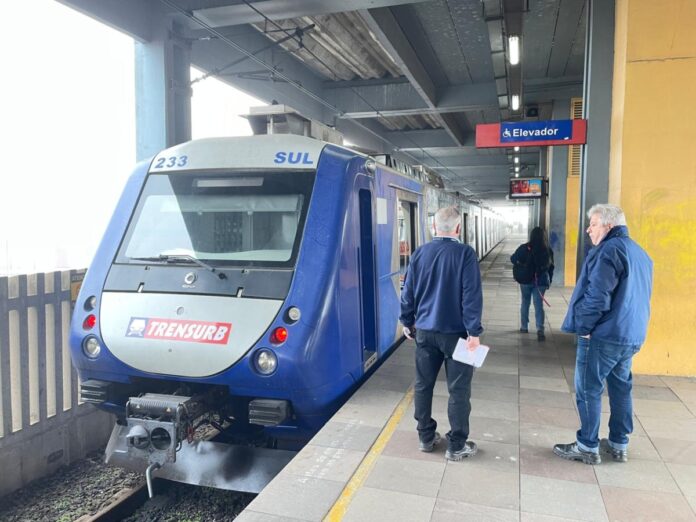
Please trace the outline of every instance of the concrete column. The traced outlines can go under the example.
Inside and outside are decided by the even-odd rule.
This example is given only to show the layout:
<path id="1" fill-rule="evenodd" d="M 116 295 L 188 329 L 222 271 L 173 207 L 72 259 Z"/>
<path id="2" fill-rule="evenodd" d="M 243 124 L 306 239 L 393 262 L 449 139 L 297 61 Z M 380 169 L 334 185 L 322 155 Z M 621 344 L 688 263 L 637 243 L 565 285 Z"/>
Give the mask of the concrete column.
<path id="1" fill-rule="evenodd" d="M 696 376 L 696 351 L 693 346 L 696 335 L 696 301 L 694 294 L 696 275 L 696 171 L 692 152 L 696 106 L 688 96 L 696 83 L 696 41 L 693 24 L 696 19 L 696 1 L 666 0 L 658 2 L 618 0 L 616 4 L 616 37 L 612 134 L 611 138 L 611 203 L 620 205 L 626 214 L 630 236 L 644 248 L 653 261 L 653 288 L 647 340 L 634 360 L 634 372 L 650 374 Z"/>
<path id="2" fill-rule="evenodd" d="M 549 217 L 548 228 L 550 245 L 554 253 L 555 266 L 554 279 L 557 285 L 563 285 L 565 280 L 566 230 L 566 209 L 568 162 L 568 147 L 564 146 L 549 147 L 549 153 L 551 157 L 549 178 Z M 570 100 L 556 100 L 553 105 L 553 119 L 567 119 L 570 112 Z"/>
<path id="3" fill-rule="evenodd" d="M 184 29 L 167 17 L 153 20 L 152 40 L 144 43 L 136 42 L 135 48 L 136 134 L 136 156 L 139 161 L 145 159 L 165 148 L 189 140 L 191 135 L 190 44 L 179 36 Z"/>
<path id="4" fill-rule="evenodd" d="M 609 195 L 609 159 L 611 128 L 612 88 L 614 57 L 615 0 L 588 0 L 588 20 L 585 57 L 585 71 L 583 101 L 583 113 L 588 122 L 588 142 L 583 148 L 582 169 L 580 193 L 580 210 L 576 273 L 579 274 L 586 253 L 591 245 L 585 233 L 586 225 L 586 213 L 593 204 L 607 202 Z"/>

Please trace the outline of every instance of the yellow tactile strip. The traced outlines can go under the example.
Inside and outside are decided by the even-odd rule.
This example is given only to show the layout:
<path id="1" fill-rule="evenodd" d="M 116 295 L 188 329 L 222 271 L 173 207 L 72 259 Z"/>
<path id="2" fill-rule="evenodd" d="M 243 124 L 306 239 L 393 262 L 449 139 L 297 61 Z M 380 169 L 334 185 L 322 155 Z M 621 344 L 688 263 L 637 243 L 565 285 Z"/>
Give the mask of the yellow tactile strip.
<path id="1" fill-rule="evenodd" d="M 325 522 L 337 522 L 342 520 L 346 513 L 354 496 L 368 477 L 376 461 L 390 440 L 405 412 L 409 407 L 413 399 L 414 393 L 414 389 L 412 385 L 395 409 L 391 416 L 373 444 L 350 479 L 327 515 L 324 519 Z"/>

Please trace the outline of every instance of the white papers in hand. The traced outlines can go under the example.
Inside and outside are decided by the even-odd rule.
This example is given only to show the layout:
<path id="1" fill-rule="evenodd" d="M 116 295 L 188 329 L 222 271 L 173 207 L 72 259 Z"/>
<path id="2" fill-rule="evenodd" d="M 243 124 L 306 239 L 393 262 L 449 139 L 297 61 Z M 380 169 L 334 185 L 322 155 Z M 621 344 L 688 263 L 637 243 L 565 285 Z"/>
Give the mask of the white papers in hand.
<path id="1" fill-rule="evenodd" d="M 485 345 L 479 345 L 475 350 L 471 351 L 468 348 L 468 341 L 462 338 L 461 337 L 458 341 L 452 356 L 454 360 L 479 368 L 481 367 L 489 350 L 489 347 Z"/>

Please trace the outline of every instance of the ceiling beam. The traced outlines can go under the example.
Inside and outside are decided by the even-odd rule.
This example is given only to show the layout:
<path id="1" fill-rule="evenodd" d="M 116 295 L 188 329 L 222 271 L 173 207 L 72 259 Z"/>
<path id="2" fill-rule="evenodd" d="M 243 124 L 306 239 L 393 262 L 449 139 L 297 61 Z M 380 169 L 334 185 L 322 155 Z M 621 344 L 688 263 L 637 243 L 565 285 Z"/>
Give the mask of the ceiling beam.
<path id="1" fill-rule="evenodd" d="M 245 60 L 225 70 L 225 75 L 218 76 L 220 80 L 268 103 L 275 99 L 280 103 L 289 105 L 308 117 L 327 123 L 333 123 L 333 114 L 327 114 L 328 109 L 318 101 L 285 81 L 275 80 L 270 77 L 258 78 L 242 74 L 243 72 L 261 68 L 259 64 Z M 191 52 L 191 64 L 207 72 L 215 71 L 246 55 L 219 39 L 210 40 L 194 41 Z M 280 63 L 270 48 L 255 54 L 256 58 L 269 65 L 277 66 L 288 76 L 321 99 L 323 83 L 320 77 L 297 60 L 285 58 Z M 269 40 L 251 26 L 244 26 L 233 38 L 227 37 L 241 48 L 249 52 L 254 52 L 267 46 Z"/>
<path id="2" fill-rule="evenodd" d="M 398 149 L 407 152 L 426 150 L 431 147 L 452 147 L 452 140 L 448 132 L 443 129 L 428 129 L 426 130 L 390 131 L 385 133 L 385 137 Z M 475 143 L 474 137 L 472 136 L 470 145 Z"/>
<path id="3" fill-rule="evenodd" d="M 340 118 L 347 119 L 360 119 L 395 116 L 410 116 L 424 114 L 441 114 L 495 109 L 498 105 L 496 94 L 496 86 L 494 82 L 454 85 L 438 90 L 438 104 L 428 105 L 411 84 L 400 82 L 366 81 L 355 86 L 335 86 L 328 82 L 324 83 L 325 97 L 342 111 Z M 540 103 L 569 98 L 582 95 L 582 77 L 563 77 L 552 80 L 525 80 L 525 103 Z M 335 82 L 343 85 L 347 82 Z"/>
<path id="4" fill-rule="evenodd" d="M 261 13 L 272 20 L 283 20 L 307 16 L 311 16 L 372 8 L 382 8 L 396 5 L 418 3 L 424 0 L 264 0 L 253 2 L 253 6 Z M 193 14 L 213 27 L 231 26 L 263 22 L 264 18 L 244 3 L 239 4 L 194 10 Z"/>
<path id="5" fill-rule="evenodd" d="M 155 16 L 161 16 L 160 10 L 151 3 L 138 0 L 57 0 L 61 3 L 77 11 L 101 22 L 132 37 L 142 43 L 152 40 L 152 21 Z"/>
<path id="6" fill-rule="evenodd" d="M 579 24 L 585 21 L 581 14 L 586 7 L 586 0 L 565 0 L 559 4 L 559 12 L 557 18 L 556 34 L 563 35 L 572 35 L 577 33 Z M 574 42 L 574 38 L 560 38 L 554 41 L 551 50 L 551 54 L 548 66 L 548 76 L 559 76 L 564 73 Z"/>
<path id="7" fill-rule="evenodd" d="M 405 98 L 395 98 L 391 96 L 379 96 L 383 100 L 392 103 L 396 102 L 399 106 L 381 107 L 375 98 L 371 104 L 376 110 L 345 110 L 346 105 L 342 104 L 343 111 L 342 118 L 352 119 L 429 114 L 439 114 L 465 112 L 484 110 L 498 107 L 497 106 L 493 83 L 484 83 L 480 84 L 469 84 L 453 86 L 440 91 L 439 103 L 430 105 L 421 101 L 417 104 L 405 102 Z M 354 99 L 355 105 L 364 107 L 367 105 L 364 100 L 354 94 L 352 88 L 350 94 L 345 97 Z M 335 93 L 335 99 L 340 98 L 342 93 Z M 384 89 L 381 94 L 386 94 L 386 90 L 396 90 L 392 87 L 391 89 Z M 413 95 L 407 99 L 413 103 Z M 400 90 L 404 90 L 402 85 Z"/>
<path id="8" fill-rule="evenodd" d="M 437 158 L 439 166 L 445 168 L 463 168 L 487 166 L 503 166 L 512 168 L 513 164 L 510 158 L 506 155 L 486 156 L 468 154 L 470 155 L 450 156 L 443 157 L 431 153 L 431 156 Z M 522 165 L 533 164 L 538 164 L 539 153 L 531 155 L 526 155 L 521 158 Z M 421 158 L 425 161 L 430 158 L 414 154 L 415 157 Z"/>
<path id="9" fill-rule="evenodd" d="M 362 10 L 361 15 L 380 43 L 391 56 L 423 100 L 431 110 L 437 107 L 437 95 L 436 88 L 428 72 L 418 57 L 407 36 L 402 29 L 390 9 L 386 8 Z M 462 145 L 466 140 L 466 134 L 453 117 L 444 117 L 438 113 L 434 114 L 455 144 Z"/>

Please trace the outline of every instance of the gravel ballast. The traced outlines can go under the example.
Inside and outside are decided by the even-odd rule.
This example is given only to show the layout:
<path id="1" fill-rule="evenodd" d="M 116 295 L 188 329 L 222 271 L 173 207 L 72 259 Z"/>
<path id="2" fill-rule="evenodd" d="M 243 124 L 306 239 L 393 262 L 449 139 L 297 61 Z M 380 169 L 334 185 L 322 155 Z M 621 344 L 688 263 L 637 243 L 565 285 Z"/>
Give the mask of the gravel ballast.
<path id="1" fill-rule="evenodd" d="M 145 476 L 105 465 L 103 461 L 103 452 L 98 452 L 59 470 L 51 476 L 38 480 L 0 500 L 0 522 L 71 522 L 85 515 L 92 515 L 108 505 L 118 493 L 142 483 Z M 253 499 L 254 495 L 163 481 L 156 481 L 155 498 L 149 500 L 133 515 L 125 519 L 129 522 L 213 522 L 233 520 Z"/>
<path id="2" fill-rule="evenodd" d="M 28 522 L 47 521 L 70 522 L 84 515 L 90 515 L 109 504 L 115 494 L 141 483 L 143 479 L 140 475 L 105 465 L 103 452 L 97 452 L 68 466 L 61 468 L 51 476 L 38 480 L 0 500 L 0 519 L 4 522 Z"/>

